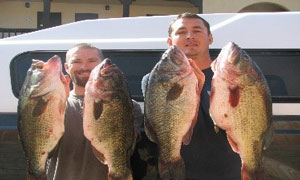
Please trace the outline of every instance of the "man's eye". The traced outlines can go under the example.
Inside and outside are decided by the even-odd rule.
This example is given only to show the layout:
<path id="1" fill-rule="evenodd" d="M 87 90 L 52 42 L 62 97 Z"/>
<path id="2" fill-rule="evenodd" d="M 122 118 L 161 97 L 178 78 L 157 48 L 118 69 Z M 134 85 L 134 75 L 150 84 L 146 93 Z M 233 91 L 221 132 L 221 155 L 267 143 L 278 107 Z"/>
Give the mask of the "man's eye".
<path id="1" fill-rule="evenodd" d="M 79 61 L 75 61 L 71 62 L 71 64 L 79 64 L 81 62 Z"/>
<path id="2" fill-rule="evenodd" d="M 181 34 L 185 34 L 187 32 L 183 31 L 179 31 L 176 33 L 180 35 Z"/>

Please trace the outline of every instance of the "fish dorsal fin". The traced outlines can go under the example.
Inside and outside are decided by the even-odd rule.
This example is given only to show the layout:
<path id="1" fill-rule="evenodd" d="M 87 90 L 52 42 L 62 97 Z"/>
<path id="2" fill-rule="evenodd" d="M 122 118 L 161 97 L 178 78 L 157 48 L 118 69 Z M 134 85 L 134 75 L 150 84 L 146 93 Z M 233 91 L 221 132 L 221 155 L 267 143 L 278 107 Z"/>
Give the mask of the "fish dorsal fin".
<path id="1" fill-rule="evenodd" d="M 101 152 L 97 151 L 97 149 L 94 149 L 96 148 L 92 146 L 92 149 L 95 156 L 102 164 L 107 164 L 105 157 Z"/>
<path id="2" fill-rule="evenodd" d="M 144 97 L 145 97 L 145 94 L 146 92 L 149 79 L 150 73 L 149 73 L 145 75 L 142 80 L 141 85 L 142 92 Z"/>
<path id="3" fill-rule="evenodd" d="M 157 143 L 158 142 L 155 132 L 150 124 L 148 119 L 147 118 L 145 114 L 144 120 L 144 124 L 145 132 L 150 141 L 155 142 L 153 143 Z"/>
<path id="4" fill-rule="evenodd" d="M 227 139 L 233 151 L 239 154 L 240 152 L 237 144 L 232 138 L 230 135 L 230 134 L 227 133 Z"/>
<path id="5" fill-rule="evenodd" d="M 183 145 L 189 145 L 190 141 L 191 141 L 193 132 L 193 128 L 190 128 L 188 132 L 187 132 L 183 138 L 183 142 L 182 140 Z"/>

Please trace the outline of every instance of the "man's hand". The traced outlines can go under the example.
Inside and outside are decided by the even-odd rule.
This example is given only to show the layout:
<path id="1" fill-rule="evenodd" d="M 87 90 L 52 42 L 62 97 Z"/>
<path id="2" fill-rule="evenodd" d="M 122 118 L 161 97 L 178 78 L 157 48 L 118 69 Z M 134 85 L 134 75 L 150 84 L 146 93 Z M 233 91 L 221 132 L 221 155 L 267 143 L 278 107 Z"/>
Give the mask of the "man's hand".
<path id="1" fill-rule="evenodd" d="M 65 75 L 61 74 L 61 79 L 63 84 L 64 84 L 66 92 L 67 97 L 69 97 L 70 89 L 70 84 L 71 80 L 69 76 L 70 75 Z"/>
<path id="2" fill-rule="evenodd" d="M 197 76 L 198 80 L 199 93 L 201 93 L 205 80 L 205 76 L 204 73 L 203 73 L 192 59 L 189 59 L 190 64 L 194 70 L 195 75 Z"/>

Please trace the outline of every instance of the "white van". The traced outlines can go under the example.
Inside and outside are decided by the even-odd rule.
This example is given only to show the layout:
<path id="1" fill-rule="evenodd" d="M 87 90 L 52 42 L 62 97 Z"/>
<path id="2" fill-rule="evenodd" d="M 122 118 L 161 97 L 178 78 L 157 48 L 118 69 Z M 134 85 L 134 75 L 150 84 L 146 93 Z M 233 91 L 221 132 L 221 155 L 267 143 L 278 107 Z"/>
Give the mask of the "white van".
<path id="1" fill-rule="evenodd" d="M 134 98 L 141 96 L 140 83 L 141 76 L 149 72 L 153 65 L 158 61 L 161 54 L 167 47 L 166 39 L 168 35 L 167 31 L 169 23 L 176 16 L 163 16 L 159 17 L 144 17 L 122 18 L 90 20 L 72 23 L 30 33 L 0 40 L 0 52 L 1 56 L 0 65 L 2 69 L 0 72 L 1 81 L 3 86 L 0 90 L 0 115 L 16 113 L 17 106 L 18 94 L 23 82 L 25 74 L 33 58 L 46 60 L 54 54 L 58 54 L 64 59 L 66 50 L 77 43 L 84 42 L 88 42 L 102 49 L 106 57 L 110 57 L 120 66 L 127 76 L 131 92 Z M 208 20 L 211 26 L 211 30 L 214 37 L 214 43 L 210 46 L 212 58 L 216 57 L 220 49 L 229 41 L 233 41 L 248 52 L 253 59 L 257 62 L 265 74 L 271 87 L 273 99 L 273 111 L 274 115 L 300 115 L 300 106 L 296 102 L 300 100 L 300 85 L 299 81 L 300 75 L 299 67 L 300 35 L 300 12 L 287 12 L 283 13 L 256 13 L 222 14 L 203 14 L 201 16 Z"/>
<path id="2" fill-rule="evenodd" d="M 175 16 L 162 16 L 160 17 L 140 17 L 88 20 L 68 24 L 34 32 L 0 40 L 0 74 L 1 80 L 0 97 L 0 138 L 4 141 L 11 138 L 8 134 L 16 132 L 17 116 L 17 105 L 19 92 L 32 59 L 47 60 L 57 53 L 64 61 L 66 51 L 75 44 L 85 42 L 90 43 L 103 50 L 104 56 L 109 58 L 121 68 L 125 75 L 133 98 L 142 103 L 143 99 L 140 84 L 142 77 L 151 70 L 167 47 L 168 25 Z M 260 13 L 200 14 L 210 23 L 214 41 L 210 48 L 210 52 L 213 59 L 217 56 L 221 48 L 230 41 L 235 42 L 253 58 L 263 71 L 270 86 L 273 102 L 273 110 L 274 120 L 283 121 L 293 121 L 300 122 L 300 12 L 286 12 L 282 13 Z M 300 130 L 277 129 L 275 133 L 292 133 L 300 135 Z"/>

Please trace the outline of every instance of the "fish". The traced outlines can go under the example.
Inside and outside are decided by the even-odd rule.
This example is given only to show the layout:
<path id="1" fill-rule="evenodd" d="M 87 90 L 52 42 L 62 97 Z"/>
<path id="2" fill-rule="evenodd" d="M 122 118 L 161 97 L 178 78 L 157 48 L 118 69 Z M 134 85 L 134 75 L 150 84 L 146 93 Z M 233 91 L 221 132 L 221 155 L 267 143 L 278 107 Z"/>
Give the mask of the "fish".
<path id="1" fill-rule="evenodd" d="M 211 63 L 211 67 L 214 73 L 211 84 L 210 108 L 209 110 L 211 118 L 216 126 L 226 131 L 227 139 L 233 151 L 239 154 L 242 162 L 241 175 L 243 180 L 263 180 L 269 178 L 263 166 L 262 159 L 264 146 L 268 146 L 273 133 L 272 112 L 272 101 L 269 87 L 263 73 L 259 67 L 246 52 L 233 42 L 230 42 L 224 46 L 216 59 Z"/>
<path id="2" fill-rule="evenodd" d="M 45 172 L 45 167 L 47 159 L 55 149 L 64 133 L 64 118 L 66 106 L 66 102 L 70 91 L 69 85 L 70 79 L 63 75 L 62 70 L 62 64 L 59 56 L 54 56 L 46 62 L 39 60 L 33 60 L 31 66 L 27 72 L 26 77 L 20 92 L 17 111 L 18 113 L 18 121 L 17 126 L 20 139 L 25 155 L 27 161 L 28 173 L 27 172 L 28 179 L 46 179 Z"/>
<path id="3" fill-rule="evenodd" d="M 194 127 L 197 121 L 198 111 L 200 100 L 200 90 L 198 84 L 198 80 L 190 63 L 183 51 L 176 46 L 170 46 L 163 54 L 161 58 L 148 75 L 142 88 L 144 91 L 144 126 L 147 137 L 158 145 L 158 170 L 161 179 L 173 179 L 180 180 L 185 178 L 185 165 L 180 153 L 182 144 L 187 145 L 190 143 Z"/>
<path id="4" fill-rule="evenodd" d="M 83 128 L 85 137 L 90 141 L 96 158 L 102 163 L 108 165 L 108 179 L 117 180 L 115 179 L 129 180 L 133 179 L 130 163 L 130 158 L 133 154 L 136 142 L 136 133 L 134 126 L 133 105 L 124 75 L 117 65 L 113 64 L 111 60 L 106 58 L 105 60 L 94 68 L 91 73 L 88 81 L 85 87 L 85 91 L 83 117 Z"/>

